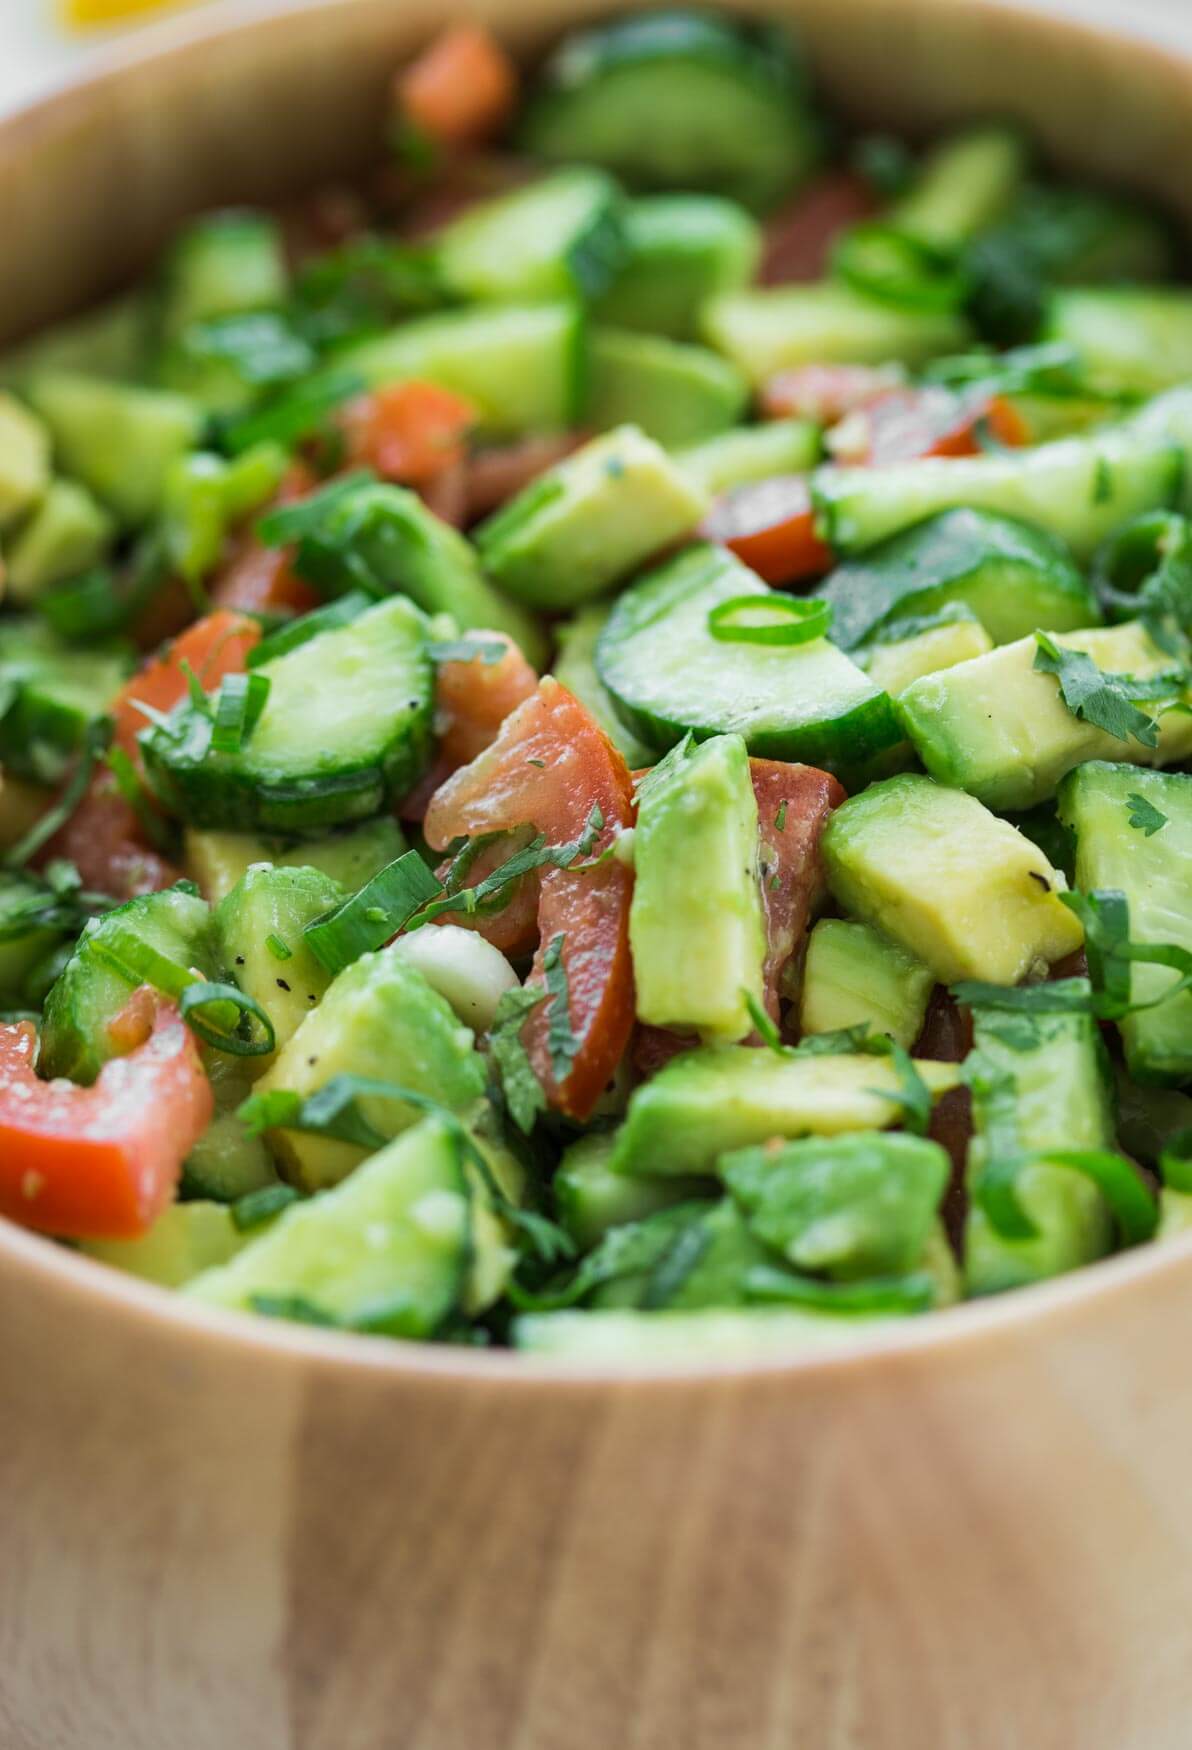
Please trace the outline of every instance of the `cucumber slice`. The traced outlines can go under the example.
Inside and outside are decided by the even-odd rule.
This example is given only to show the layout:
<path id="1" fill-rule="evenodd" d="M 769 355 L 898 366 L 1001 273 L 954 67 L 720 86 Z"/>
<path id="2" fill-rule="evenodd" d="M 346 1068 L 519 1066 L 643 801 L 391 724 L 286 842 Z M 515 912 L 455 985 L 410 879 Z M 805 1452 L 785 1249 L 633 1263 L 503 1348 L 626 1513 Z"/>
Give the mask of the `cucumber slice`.
<path id="1" fill-rule="evenodd" d="M 457 1132 L 432 1116 L 371 1157 L 341 1186 L 309 1201 L 294 1204 L 225 1266 L 197 1277 L 182 1291 L 197 1303 L 230 1309 L 271 1311 L 280 1316 L 312 1317 L 355 1329 L 411 1338 L 431 1337 L 462 1302 L 471 1260 L 471 1199 Z"/>
<path id="2" fill-rule="evenodd" d="M 823 537 L 842 555 L 861 551 L 939 512 L 963 506 L 1017 518 L 1067 542 L 1077 560 L 1085 560 L 1118 525 L 1141 512 L 1173 505 L 1181 489 L 1183 458 L 1179 446 L 1159 431 L 1125 425 L 1008 454 L 928 459 L 876 468 L 824 468 L 814 477 L 813 490 Z"/>
<path id="3" fill-rule="evenodd" d="M 85 488 L 72 481 L 55 480 L 10 545 L 7 562 L 7 578 L 10 596 L 18 604 L 27 605 L 53 585 L 90 569 L 105 559 L 116 531 L 112 517 Z"/>
<path id="4" fill-rule="evenodd" d="M 586 345 L 583 313 L 579 303 L 550 303 L 537 305 L 513 305 L 455 311 L 407 322 L 386 334 L 349 347 L 337 355 L 336 364 L 360 375 L 371 388 L 413 378 L 430 380 L 475 402 L 485 429 L 491 435 L 516 435 L 568 428 L 579 421 L 586 387 Z"/>
<path id="5" fill-rule="evenodd" d="M 8 703 L 0 719 L 0 762 L 15 774 L 45 782 L 58 782 L 72 756 L 80 749 L 90 723 L 104 714 L 133 667 L 129 654 L 120 645 L 81 650 L 62 641 L 41 621 L 31 618 L 11 618 L 0 624 L 0 683 L 8 694 Z"/>
<path id="6" fill-rule="evenodd" d="M 556 628 L 557 654 L 552 669 L 555 678 L 583 704 L 625 759 L 631 770 L 652 764 L 655 756 L 651 748 L 623 724 L 607 691 L 597 674 L 595 659 L 596 645 L 611 610 L 603 604 L 591 604 Z"/>
<path id="7" fill-rule="evenodd" d="M 148 776 L 164 803 L 191 825 L 246 831 L 318 831 L 374 815 L 390 797 L 404 795 L 422 775 L 432 750 L 433 671 L 426 649 L 424 617 L 404 597 L 391 597 L 342 628 L 322 634 L 255 670 L 271 683 L 262 716 L 237 753 L 217 752 L 211 748 L 211 718 L 190 703 L 180 708 L 168 723 L 151 727 L 140 737 Z"/>
<path id="8" fill-rule="evenodd" d="M 103 948 L 128 933 L 183 971 L 195 968 L 208 978 L 215 977 L 215 960 L 209 935 L 210 915 L 206 902 L 179 887 L 135 898 L 89 924 L 63 971 L 46 998 L 38 1069 L 49 1078 L 63 1076 L 90 1085 L 104 1064 L 118 1054 L 107 1030 L 141 980 L 124 976 L 103 953 Z"/>
<path id="9" fill-rule="evenodd" d="M 737 486 L 810 469 L 820 461 L 822 450 L 820 428 L 809 420 L 783 419 L 760 425 L 734 428 L 697 444 L 677 449 L 674 459 L 694 483 L 711 496 Z"/>
<path id="10" fill-rule="evenodd" d="M 1127 288 L 1086 288 L 1057 291 L 1052 295 L 1042 339 L 1072 347 L 1090 389 L 1101 393 L 1151 395 L 1192 379 L 1192 293 L 1179 287 L 1149 289 Z"/>
<path id="11" fill-rule="evenodd" d="M 689 549 L 626 591 L 617 601 L 597 645 L 597 673 L 633 733 L 661 752 L 691 731 L 700 739 L 723 733 L 742 734 L 751 753 L 782 760 L 801 761 L 856 779 L 899 744 L 901 736 L 890 700 L 826 637 L 795 646 L 719 642 L 708 630 L 709 610 L 735 596 L 771 593 L 756 576 L 725 550 L 702 544 Z"/>
<path id="12" fill-rule="evenodd" d="M 528 108 L 522 136 L 532 153 L 552 161 L 597 163 L 637 187 L 694 189 L 725 194 L 764 209 L 801 181 L 816 155 L 819 131 L 809 111 L 804 77 L 788 33 L 772 25 L 749 26 L 708 13 L 676 11 L 612 22 L 566 38 L 543 68 L 541 91 Z"/>
<path id="13" fill-rule="evenodd" d="M 701 322 L 703 338 L 736 365 L 755 389 L 780 370 L 810 364 L 883 364 L 897 361 L 913 367 L 941 355 L 963 350 L 971 341 L 971 330 L 965 320 L 948 311 L 902 309 L 855 292 L 844 284 L 827 283 L 742 291 L 715 298 L 705 306 Z"/>
<path id="14" fill-rule="evenodd" d="M 965 603 L 997 644 L 1011 642 L 1037 629 L 1063 631 L 1098 624 L 1102 616 L 1090 589 L 1059 539 L 1014 518 L 962 507 L 933 516 L 837 568 L 815 593 L 833 605 L 832 639 L 844 649 L 853 650 L 886 624 L 911 616 L 927 615 L 950 603 Z"/>
<path id="15" fill-rule="evenodd" d="M 650 196 L 627 204 L 622 217 L 626 258 L 612 284 L 597 303 L 599 320 L 622 328 L 659 334 L 680 340 L 697 338 L 699 309 L 708 298 L 746 285 L 753 279 L 761 253 L 761 232 L 755 220 L 738 204 L 707 195 Z"/>
<path id="16" fill-rule="evenodd" d="M 620 193 L 614 180 L 596 169 L 577 168 L 559 171 L 520 189 L 474 207 L 446 226 L 436 239 L 438 269 L 445 287 L 460 299 L 510 301 L 571 297 L 594 300 L 610 285 L 625 257 Z"/>
<path id="17" fill-rule="evenodd" d="M 590 351 L 590 382 L 584 422 L 599 429 L 634 423 L 663 446 L 676 447 L 698 443 L 737 424 L 744 414 L 748 398 L 747 384 L 732 365 L 704 347 L 600 327 L 592 332 Z"/>
<path id="18" fill-rule="evenodd" d="M 40 419 L 13 396 L 0 391 L 0 527 L 4 527 L 35 506 L 50 485 L 50 433 Z"/>

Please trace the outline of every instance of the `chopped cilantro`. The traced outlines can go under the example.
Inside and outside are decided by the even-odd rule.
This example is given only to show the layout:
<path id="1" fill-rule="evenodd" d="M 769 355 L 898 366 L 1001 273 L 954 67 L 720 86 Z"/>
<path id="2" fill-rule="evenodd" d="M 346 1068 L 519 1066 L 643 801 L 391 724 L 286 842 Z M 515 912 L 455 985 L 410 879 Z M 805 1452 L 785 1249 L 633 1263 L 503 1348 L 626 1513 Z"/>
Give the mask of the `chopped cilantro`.
<path id="1" fill-rule="evenodd" d="M 1136 699 L 1160 700 L 1177 691 L 1185 676 L 1170 670 L 1142 681 L 1125 674 L 1112 674 L 1101 670 L 1087 653 L 1059 646 L 1045 633 L 1038 630 L 1035 635 L 1038 646 L 1034 663 L 1035 670 L 1056 677 L 1065 704 L 1076 718 L 1094 725 L 1121 742 L 1134 738 L 1152 750 L 1159 744 L 1157 723 L 1132 702 Z"/>
<path id="2" fill-rule="evenodd" d="M 1147 838 L 1161 831 L 1169 818 L 1139 793 L 1131 793 L 1126 797 L 1130 810 L 1128 824 L 1135 829 L 1142 830 Z"/>

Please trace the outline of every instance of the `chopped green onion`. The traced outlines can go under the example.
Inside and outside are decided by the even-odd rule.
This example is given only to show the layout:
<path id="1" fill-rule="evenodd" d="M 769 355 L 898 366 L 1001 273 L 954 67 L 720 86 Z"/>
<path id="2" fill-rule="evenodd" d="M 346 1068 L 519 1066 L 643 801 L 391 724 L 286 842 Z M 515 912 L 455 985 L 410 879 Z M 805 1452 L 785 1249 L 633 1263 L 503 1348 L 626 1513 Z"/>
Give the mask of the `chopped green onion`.
<path id="1" fill-rule="evenodd" d="M 270 688 L 269 677 L 259 673 L 234 673 L 226 676 L 222 682 L 216 701 L 213 727 L 210 746 L 216 753 L 237 754 L 258 722 L 266 704 Z"/>
<path id="2" fill-rule="evenodd" d="M 266 937 L 266 947 L 275 958 L 281 961 L 289 960 L 292 956 L 292 951 L 283 939 L 275 933 L 269 933 Z"/>
<path id="3" fill-rule="evenodd" d="M 753 993 L 742 987 L 741 994 L 753 1025 L 764 1046 L 777 1053 L 785 1055 L 787 1050 L 784 1045 L 778 1028 L 769 1014 Z"/>
<path id="4" fill-rule="evenodd" d="M 764 595 L 750 594 L 732 597 L 715 605 L 708 613 L 707 624 L 710 635 L 719 641 L 788 646 L 800 645 L 823 636 L 832 624 L 833 606 L 827 601 L 774 594 Z"/>
<path id="5" fill-rule="evenodd" d="M 292 619 L 262 639 L 248 656 L 248 668 L 253 670 L 300 647 L 323 632 L 336 630 L 348 624 L 375 602 L 375 598 L 361 590 L 354 590 L 321 607 Z"/>
<path id="6" fill-rule="evenodd" d="M 304 928 L 304 940 L 320 963 L 335 975 L 367 952 L 379 948 L 407 924 L 417 911 L 443 892 L 442 884 L 416 851 L 408 851 L 382 869 L 355 894 Z"/>
<path id="7" fill-rule="evenodd" d="M 937 247 L 911 233 L 880 223 L 857 225 L 847 232 L 833 250 L 832 262 L 833 272 L 861 294 L 904 309 L 942 312 L 956 309 L 964 302 L 968 289 L 968 276 L 955 252 Z"/>
<path id="8" fill-rule="evenodd" d="M 229 1055 L 250 1057 L 270 1055 L 276 1049 L 276 1033 L 268 1014 L 256 999 L 232 984 L 197 981 L 187 985 L 179 997 L 179 1011 L 197 1036 L 209 1045 Z M 241 1025 L 234 1032 L 221 1024 L 227 1006 L 239 1010 Z M 246 1023 L 251 1019 L 258 1023 L 262 1031 L 258 1037 L 249 1037 Z M 201 1011 L 219 1008 L 219 1020 L 212 1016 L 204 1018 Z"/>

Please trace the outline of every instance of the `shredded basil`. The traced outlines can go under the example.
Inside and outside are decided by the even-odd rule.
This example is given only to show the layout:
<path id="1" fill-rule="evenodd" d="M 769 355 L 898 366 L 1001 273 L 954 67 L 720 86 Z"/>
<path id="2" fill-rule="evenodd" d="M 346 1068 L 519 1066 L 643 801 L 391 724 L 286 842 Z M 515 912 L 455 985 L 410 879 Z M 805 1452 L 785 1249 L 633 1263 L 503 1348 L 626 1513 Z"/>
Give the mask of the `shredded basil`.
<path id="1" fill-rule="evenodd" d="M 546 950 L 543 960 L 543 972 L 549 997 L 547 1047 L 556 1083 L 561 1086 L 567 1079 L 582 1043 L 571 1027 L 568 975 L 563 957 L 565 938 L 561 933 L 553 937 Z"/>

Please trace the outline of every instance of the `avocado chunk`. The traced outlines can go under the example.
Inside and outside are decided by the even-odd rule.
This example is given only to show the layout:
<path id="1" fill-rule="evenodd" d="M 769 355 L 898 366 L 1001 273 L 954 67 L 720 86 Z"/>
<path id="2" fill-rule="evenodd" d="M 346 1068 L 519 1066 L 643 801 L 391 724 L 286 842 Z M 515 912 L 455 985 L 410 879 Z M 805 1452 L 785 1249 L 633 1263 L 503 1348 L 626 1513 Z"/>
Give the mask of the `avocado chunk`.
<path id="1" fill-rule="evenodd" d="M 970 1182 L 975 1184 L 995 1150 L 1015 1149 L 1031 1154 L 1051 1149 L 1114 1148 L 1114 1114 L 1108 1061 L 1095 1019 L 1082 1013 L 1036 1011 L 1026 1014 L 978 1008 L 974 1010 L 974 1054 L 970 1057 L 975 1135 L 969 1151 Z M 1030 1239 L 1007 1238 L 996 1230 L 978 1201 L 973 1199 L 965 1227 L 965 1277 L 969 1294 L 989 1294 L 1056 1275 L 1099 1258 L 1112 1248 L 1113 1226 L 1108 1207 L 1094 1183 L 1070 1168 L 1035 1160 L 1020 1170 L 1015 1182 L 1021 1204 L 1038 1232 Z M 1068 988 L 1088 990 L 1087 980 L 1072 980 Z"/>
<path id="2" fill-rule="evenodd" d="M 803 1034 L 822 1034 L 864 1025 L 909 1049 L 920 1034 L 935 976 L 915 954 L 868 924 L 837 918 L 822 918 L 813 926 L 806 948 L 799 1026 Z"/>
<path id="3" fill-rule="evenodd" d="M 709 1197 L 713 1182 L 697 1178 L 639 1178 L 610 1170 L 609 1161 L 615 1145 L 614 1131 L 595 1131 L 576 1140 L 564 1152 L 552 1183 L 559 1220 L 583 1252 L 595 1247 L 609 1230 L 641 1221 L 663 1209 L 692 1200 Z"/>
<path id="4" fill-rule="evenodd" d="M 78 372 L 95 377 L 129 381 L 145 374 L 146 300 L 140 291 L 121 295 L 36 334 L 33 338 L 0 357 L 0 383 L 21 389 L 30 377 L 50 371 Z"/>
<path id="5" fill-rule="evenodd" d="M 131 670 L 130 653 L 122 646 L 100 644 L 88 650 L 64 643 L 41 619 L 32 616 L 5 618 L 0 624 L 0 668 L 10 697 L 0 720 L 0 758 L 7 772 L 43 783 L 57 783 L 82 745 L 90 724 L 105 713 Z"/>
<path id="6" fill-rule="evenodd" d="M 697 1033 L 710 1042 L 742 1040 L 754 1028 L 748 1001 L 762 1007 L 766 936 L 758 873 L 758 815 L 746 746 L 741 736 L 717 736 L 697 746 L 680 742 L 641 786 L 634 844 L 635 880 L 629 923 L 638 1019 L 652 1025 Z"/>
<path id="7" fill-rule="evenodd" d="M 877 639 L 852 653 L 866 673 L 893 698 L 899 697 L 914 681 L 990 652 L 994 642 L 972 612 L 957 602 L 944 609 L 927 624 L 920 622 L 892 622 Z M 896 635 L 905 628 L 905 636 Z M 916 623 L 920 629 L 909 630 Z"/>
<path id="8" fill-rule="evenodd" d="M 894 360 L 915 367 L 938 355 L 964 350 L 972 333 L 966 321 L 950 312 L 905 309 L 861 294 L 836 281 L 735 291 L 709 300 L 700 320 L 703 338 L 736 365 L 754 389 L 781 370 L 809 364 L 884 364 Z"/>
<path id="9" fill-rule="evenodd" d="M 391 815 L 382 815 L 357 827 L 312 839 L 275 838 L 208 830 L 189 829 L 185 838 L 185 865 L 205 897 L 213 906 L 224 898 L 253 864 L 267 863 L 281 867 L 305 867 L 318 870 L 340 886 L 346 895 L 357 891 L 378 872 L 403 854 L 407 847 L 400 826 Z"/>
<path id="10" fill-rule="evenodd" d="M 195 1278 L 183 1291 L 199 1304 L 236 1310 L 254 1310 L 401 1337 L 430 1337 L 463 1302 L 470 1264 L 470 1193 L 459 1132 L 440 1118 L 429 1116 L 372 1156 L 336 1188 L 291 1205 L 227 1264 Z"/>
<path id="11" fill-rule="evenodd" d="M 748 385 L 732 363 L 703 346 L 612 328 L 596 327 L 591 333 L 588 396 L 583 423 L 601 430 L 630 422 L 667 448 L 696 444 L 739 423 L 748 402 Z"/>
<path id="12" fill-rule="evenodd" d="M 754 1234 L 797 1269 L 844 1281 L 909 1272 L 915 1268 L 928 1241 L 950 1173 L 949 1159 L 939 1144 L 905 1133 L 871 1133 L 808 1138 L 738 1151 L 722 1158 L 719 1171 Z"/>
<path id="13" fill-rule="evenodd" d="M 304 1019 L 257 1087 L 262 1093 L 281 1088 L 308 1097 L 337 1075 L 351 1074 L 378 1079 L 429 1096 L 451 1111 L 464 1111 L 484 1094 L 484 1063 L 474 1048 L 472 1031 L 459 1023 L 452 1009 L 406 958 L 387 950 L 363 955 L 334 979 L 320 1003 Z M 272 1146 L 288 1178 L 305 1190 L 314 1191 L 339 1181 L 357 1165 L 366 1151 L 360 1146 L 311 1133 L 283 1130 L 270 1133 Z M 370 1096 L 358 1102 L 365 1120 L 382 1136 L 393 1137 L 418 1119 L 417 1110 L 399 1101 Z"/>
<path id="14" fill-rule="evenodd" d="M 197 404 L 178 394 L 57 371 L 30 379 L 27 391 L 30 401 L 51 431 L 56 459 L 62 471 L 80 480 L 128 527 L 144 525 L 161 506 L 168 469 L 175 459 L 199 443 L 205 418 Z"/>
<path id="15" fill-rule="evenodd" d="M 1037 846 L 971 796 L 916 774 L 900 774 L 857 794 L 832 814 L 821 841 L 830 890 L 845 910 L 893 938 L 922 961 L 944 984 L 967 978 L 1012 984 L 1075 951 L 1084 940 L 1080 924 L 1057 896 L 1066 884 Z"/>
<path id="16" fill-rule="evenodd" d="M 1171 943 L 1192 951 L 1192 775 L 1160 773 L 1096 761 L 1082 765 L 1065 779 L 1060 790 L 1060 817 L 1076 835 L 1076 885 L 1083 890 L 1110 889 L 1123 892 L 1129 905 L 1130 940 L 1140 943 Z M 1181 995 L 1118 1021 L 1130 1076 L 1139 1083 L 1176 1084 L 1192 1079 L 1192 992 Z M 1131 970 L 1131 994 L 1133 1001 L 1154 1001 L 1179 975 L 1167 967 L 1137 964 Z"/>
<path id="17" fill-rule="evenodd" d="M 617 275 L 597 303 L 600 320 L 623 328 L 660 334 L 680 340 L 697 338 L 699 309 L 708 298 L 751 282 L 761 254 L 761 231 L 755 219 L 738 203 L 714 196 L 694 194 L 648 196 L 626 203 L 621 217 L 625 257 Z"/>
<path id="18" fill-rule="evenodd" d="M 215 911 L 214 921 L 218 951 L 227 974 L 271 1016 L 278 1051 L 282 1050 L 327 990 L 332 978 L 307 945 L 303 933 L 305 927 L 346 898 L 342 887 L 315 868 L 260 865 L 251 867 Z M 276 1058 L 274 1054 L 247 1060 L 257 1074 L 265 1071 Z"/>
<path id="19" fill-rule="evenodd" d="M 663 450 L 634 425 L 624 425 L 594 440 L 539 477 L 476 530 L 476 544 L 485 567 L 500 588 L 534 607 L 565 610 L 601 593 L 639 568 L 651 555 L 693 531 L 709 503 Z"/>
<path id="20" fill-rule="evenodd" d="M 962 788 L 997 811 L 1027 809 L 1051 797 L 1064 774 L 1088 760 L 1118 760 L 1147 765 L 1171 763 L 1192 754 L 1192 716 L 1186 709 L 1159 709 L 1159 701 L 1140 701 L 1137 708 L 1158 725 L 1158 742 L 1152 749 L 1133 736 L 1122 739 L 1073 712 L 1065 701 L 1057 677 L 1034 666 L 1042 647 L 1033 635 L 915 682 L 898 698 L 897 711 L 926 769 L 939 783 Z M 1171 657 L 1156 645 L 1141 621 L 1055 636 L 1056 646 L 1085 653 L 1102 672 L 1145 679 L 1171 668 Z M 1177 698 L 1191 698 L 1192 694 L 1175 679 L 1170 692 Z"/>
<path id="21" fill-rule="evenodd" d="M 715 495 L 737 486 L 791 473 L 801 473 L 813 467 L 820 459 L 822 448 L 820 427 L 808 419 L 776 419 L 760 425 L 735 427 L 700 443 L 675 450 L 674 459 L 699 490 Z"/>
<path id="22" fill-rule="evenodd" d="M 596 670 L 595 652 L 598 639 L 608 617 L 609 609 L 605 604 L 591 603 L 555 628 L 557 651 L 552 671 L 556 680 L 582 703 L 622 755 L 631 770 L 654 764 L 654 751 L 637 737 L 622 721 Z"/>
<path id="23" fill-rule="evenodd" d="M 79 1249 L 92 1258 L 165 1288 L 178 1288 L 207 1270 L 225 1265 L 248 1241 L 251 1235 L 238 1231 L 227 1204 L 205 1200 L 194 1200 L 169 1206 L 145 1235 L 133 1240 L 83 1240 Z"/>
<path id="24" fill-rule="evenodd" d="M 805 1054 L 729 1045 L 705 1047 L 681 1054 L 634 1092 L 610 1160 L 610 1170 L 635 1175 L 710 1174 L 724 1153 L 778 1137 L 827 1136 L 846 1131 L 883 1129 L 899 1122 L 898 1077 L 888 1058 L 859 1054 Z M 958 1066 L 917 1059 L 915 1067 L 935 1097 L 959 1083 Z"/>
<path id="25" fill-rule="evenodd" d="M 18 604 L 30 603 L 52 585 L 85 571 L 103 561 L 116 533 L 113 519 L 85 487 L 67 480 L 53 480 L 39 504 L 12 539 L 7 558 L 8 585 L 11 598 Z"/>
<path id="26" fill-rule="evenodd" d="M 41 420 L 11 394 L 0 391 L 0 529 L 5 527 L 35 506 L 50 485 L 50 434 Z"/>

